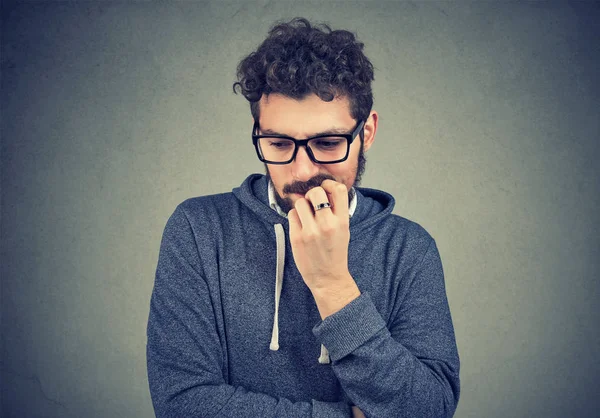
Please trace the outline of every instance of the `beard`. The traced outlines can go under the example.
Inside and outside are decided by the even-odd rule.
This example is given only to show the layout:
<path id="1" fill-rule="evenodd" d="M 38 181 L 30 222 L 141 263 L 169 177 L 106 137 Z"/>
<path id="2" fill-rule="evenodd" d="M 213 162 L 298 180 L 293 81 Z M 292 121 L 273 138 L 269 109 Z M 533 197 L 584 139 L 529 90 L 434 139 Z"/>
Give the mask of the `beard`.
<path id="1" fill-rule="evenodd" d="M 283 189 L 284 194 L 296 193 L 301 194 L 305 194 L 312 188 L 320 186 L 323 181 L 327 179 L 337 181 L 331 174 L 318 174 L 305 182 L 296 181 L 290 184 L 286 184 Z M 366 158 L 363 147 L 363 142 L 361 142 L 356 169 L 356 174 L 352 186 L 348 191 L 348 202 L 351 202 L 355 194 L 354 186 L 359 186 L 366 167 Z M 275 200 L 283 212 L 287 213 L 294 208 L 294 204 L 291 198 L 287 197 L 282 197 L 275 188 Z M 268 164 L 265 165 L 267 181 L 272 181 L 269 173 Z"/>

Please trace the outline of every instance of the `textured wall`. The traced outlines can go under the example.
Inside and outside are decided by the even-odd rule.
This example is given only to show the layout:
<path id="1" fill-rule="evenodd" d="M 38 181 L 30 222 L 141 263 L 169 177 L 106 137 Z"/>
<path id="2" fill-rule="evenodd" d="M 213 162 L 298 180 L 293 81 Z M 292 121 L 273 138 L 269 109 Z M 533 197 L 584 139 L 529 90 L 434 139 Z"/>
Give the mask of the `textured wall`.
<path id="1" fill-rule="evenodd" d="M 230 92 L 237 62 L 263 39 L 273 20 L 301 15 L 357 31 L 376 67 L 375 106 L 382 118 L 363 184 L 391 192 L 397 199 L 396 213 L 420 223 L 437 239 L 446 274 L 447 287 L 462 363 L 462 394 L 456 417 L 592 417 L 600 409 L 599 310 L 600 96 L 600 7 L 591 3 L 448 3 L 387 1 L 333 2 L 250 1 L 201 3 L 5 2 L 2 17 L 1 255 L 2 417 L 147 417 L 152 415 L 145 365 L 145 329 L 162 228 L 177 204 L 188 197 L 231 190 L 250 172 L 263 172 L 249 141 L 251 122 L 246 100 Z"/>

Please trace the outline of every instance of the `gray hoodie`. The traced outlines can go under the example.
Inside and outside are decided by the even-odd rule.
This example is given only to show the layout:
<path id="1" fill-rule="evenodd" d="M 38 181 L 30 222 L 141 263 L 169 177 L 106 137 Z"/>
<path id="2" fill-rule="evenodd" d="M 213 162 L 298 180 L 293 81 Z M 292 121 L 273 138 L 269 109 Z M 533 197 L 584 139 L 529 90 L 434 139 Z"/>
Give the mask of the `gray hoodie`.
<path id="1" fill-rule="evenodd" d="M 356 405 L 369 417 L 451 417 L 455 411 L 459 397 L 459 360 L 451 317 L 446 296 L 442 266 L 435 242 L 420 225 L 392 213 L 395 199 L 386 192 L 357 187 L 357 208 L 350 221 L 349 270 L 362 294 L 343 309 L 322 321 L 312 296 L 295 265 L 288 236 L 288 221 L 268 206 L 266 177 L 256 174 L 250 176 L 234 192 L 188 199 L 179 205 L 167 222 L 162 239 L 148 321 L 147 360 L 150 389 L 156 417 L 351 417 L 350 405 Z"/>

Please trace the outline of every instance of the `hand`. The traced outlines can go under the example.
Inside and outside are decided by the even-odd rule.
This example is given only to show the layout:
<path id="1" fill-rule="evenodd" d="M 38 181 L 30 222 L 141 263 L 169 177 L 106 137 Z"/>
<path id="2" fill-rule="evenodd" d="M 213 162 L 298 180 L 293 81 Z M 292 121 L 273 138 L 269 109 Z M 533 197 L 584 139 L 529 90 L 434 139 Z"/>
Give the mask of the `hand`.
<path id="1" fill-rule="evenodd" d="M 352 406 L 352 408 L 353 418 L 366 418 L 364 414 L 358 407 L 354 406 Z"/>
<path id="2" fill-rule="evenodd" d="M 290 240 L 295 261 L 304 281 L 311 291 L 319 309 L 322 319 L 338 311 L 361 294 L 348 270 L 348 248 L 350 237 L 349 227 L 348 194 L 346 186 L 332 180 L 325 180 L 320 187 L 316 187 L 308 191 L 304 197 L 297 200 L 294 208 L 289 212 L 288 217 L 290 225 Z M 328 201 L 333 207 L 314 211 L 314 206 Z"/>

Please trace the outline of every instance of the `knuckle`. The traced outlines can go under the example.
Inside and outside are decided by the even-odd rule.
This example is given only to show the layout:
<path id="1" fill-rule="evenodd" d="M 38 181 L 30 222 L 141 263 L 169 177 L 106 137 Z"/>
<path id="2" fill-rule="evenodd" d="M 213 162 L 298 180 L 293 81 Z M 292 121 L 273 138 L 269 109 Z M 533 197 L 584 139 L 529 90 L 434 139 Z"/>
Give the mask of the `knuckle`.
<path id="1" fill-rule="evenodd" d="M 303 234 L 302 239 L 302 240 L 305 244 L 314 242 L 317 238 L 318 234 L 314 231 L 307 231 Z"/>
<path id="2" fill-rule="evenodd" d="M 303 241 L 302 236 L 290 234 L 290 242 L 293 246 L 297 246 L 303 243 Z"/>
<path id="3" fill-rule="evenodd" d="M 347 188 L 345 184 L 341 183 L 337 183 L 335 187 L 335 191 L 340 193 L 345 192 L 347 192 Z"/>
<path id="4" fill-rule="evenodd" d="M 323 193 L 325 193 L 324 189 L 320 186 L 317 186 L 309 190 L 307 194 L 310 194 L 310 196 L 314 196 L 315 197 L 320 195 Z"/>
<path id="5" fill-rule="evenodd" d="M 321 230 L 323 234 L 324 235 L 329 237 L 333 235 L 336 231 L 337 230 L 336 226 L 331 224 L 326 224 L 328 225 L 323 226 Z"/>

